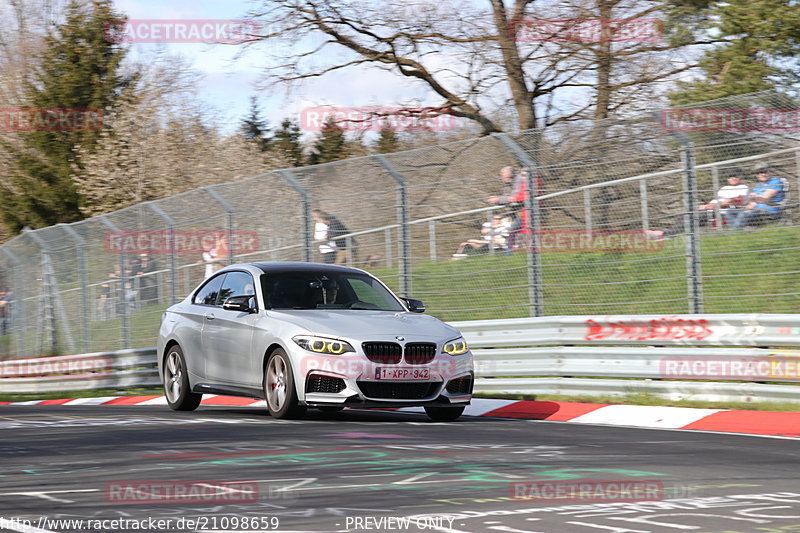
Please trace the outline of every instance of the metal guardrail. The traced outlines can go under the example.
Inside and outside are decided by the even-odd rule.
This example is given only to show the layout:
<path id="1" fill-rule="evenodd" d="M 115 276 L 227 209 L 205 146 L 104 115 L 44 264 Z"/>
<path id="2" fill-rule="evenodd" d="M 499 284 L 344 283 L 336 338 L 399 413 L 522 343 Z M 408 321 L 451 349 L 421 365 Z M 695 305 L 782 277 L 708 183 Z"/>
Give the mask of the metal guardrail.
<path id="1" fill-rule="evenodd" d="M 776 347 L 800 346 L 800 315 L 677 315 L 665 317 L 656 315 L 574 316 L 454 322 L 472 347 L 476 363 L 476 393 L 592 395 L 650 395 L 674 400 L 689 399 L 712 401 L 800 401 L 800 389 L 795 385 L 767 384 L 773 382 L 800 383 L 800 350 L 782 349 Z M 44 392 L 112 388 L 159 387 L 155 348 L 77 355 L 0 362 L 0 393 L 19 392 Z"/>

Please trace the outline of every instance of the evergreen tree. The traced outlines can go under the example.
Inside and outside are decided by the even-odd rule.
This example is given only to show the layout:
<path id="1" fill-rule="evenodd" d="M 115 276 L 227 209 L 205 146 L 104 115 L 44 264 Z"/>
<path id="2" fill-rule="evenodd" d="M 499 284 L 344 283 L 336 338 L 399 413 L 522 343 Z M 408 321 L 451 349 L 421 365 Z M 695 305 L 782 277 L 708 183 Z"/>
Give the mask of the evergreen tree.
<path id="1" fill-rule="evenodd" d="M 270 129 L 267 124 L 267 121 L 261 117 L 261 113 L 255 96 L 251 96 L 250 103 L 250 108 L 247 116 L 242 121 L 240 129 L 243 137 L 254 142 L 262 152 L 268 150 L 271 140 L 269 136 Z"/>
<path id="2" fill-rule="evenodd" d="M 379 132 L 379 136 L 375 144 L 375 148 L 378 153 L 390 153 L 400 151 L 399 140 L 396 132 L 389 126 L 385 125 Z"/>
<path id="3" fill-rule="evenodd" d="M 277 150 L 296 167 L 303 166 L 304 162 L 302 146 L 300 142 L 301 132 L 299 125 L 294 121 L 287 118 L 282 121 L 280 129 L 276 130 L 272 145 Z"/>
<path id="4" fill-rule="evenodd" d="M 113 11 L 111 0 L 98 0 L 88 3 L 72 0 L 67 7 L 65 19 L 46 40 L 46 46 L 31 78 L 25 83 L 25 104 L 33 109 L 52 108 L 72 110 L 108 110 L 133 80 L 124 78 L 118 71 L 125 52 L 119 45 L 106 40 L 104 30 L 110 22 L 120 20 L 121 16 Z M 18 231 L 25 226 L 40 227 L 62 222 L 72 222 L 84 218 L 80 210 L 81 198 L 73 178 L 74 169 L 79 166 L 78 149 L 93 147 L 99 135 L 99 127 L 87 126 L 80 130 L 74 123 L 57 131 L 27 131 L 18 133 L 18 143 L 3 146 L 11 155 L 11 174 L 0 185 L 0 215 L 9 229 Z"/>
<path id="5" fill-rule="evenodd" d="M 347 142 L 342 127 L 338 125 L 333 117 L 330 115 L 323 125 L 319 136 L 313 146 L 312 151 L 309 157 L 309 164 L 320 164 L 347 158 L 350 154 L 346 147 Z"/>
<path id="6" fill-rule="evenodd" d="M 678 89 L 670 95 L 674 104 L 684 104 L 769 89 L 789 89 L 798 85 L 798 55 L 800 51 L 800 8 L 795 0 L 731 0 L 713 3 L 707 20 L 715 21 L 711 29 L 727 41 L 707 51 L 700 64 L 703 74 L 702 78 L 686 82 L 678 82 Z"/>

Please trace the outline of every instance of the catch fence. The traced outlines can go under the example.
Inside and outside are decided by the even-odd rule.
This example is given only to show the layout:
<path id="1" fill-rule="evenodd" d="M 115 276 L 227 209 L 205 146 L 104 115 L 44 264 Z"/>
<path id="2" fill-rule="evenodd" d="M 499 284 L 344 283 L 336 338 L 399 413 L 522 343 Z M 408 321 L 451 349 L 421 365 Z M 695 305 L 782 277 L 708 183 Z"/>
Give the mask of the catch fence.
<path id="1" fill-rule="evenodd" d="M 26 231 L 0 247 L 1 284 L 10 288 L 8 312 L 0 338 L 0 358 L 85 353 L 154 345 L 161 313 L 201 282 L 207 269 L 234 262 L 321 260 L 311 211 L 318 208 L 335 215 L 352 232 L 338 239 L 343 263 L 371 270 L 399 294 L 424 300 L 430 313 L 448 321 L 555 315 L 728 313 L 791 313 L 800 301 L 800 212 L 800 147 L 797 123 L 798 103 L 772 93 L 756 93 L 623 120 L 561 123 L 546 129 L 493 135 L 398 153 L 354 158 L 327 164 L 268 172 L 245 180 L 193 190 L 166 199 L 144 203 L 76 223 Z M 756 164 L 769 164 L 769 176 L 780 178 L 784 193 L 778 217 L 736 231 L 718 206 L 702 210 L 734 171 L 751 187 L 756 184 Z M 504 192 L 499 170 L 508 165 L 529 173 L 524 183 L 534 194 L 508 205 L 491 204 L 488 199 Z M 482 246 L 484 224 L 505 224 L 515 217 L 522 222 L 515 232 L 499 229 L 492 245 Z M 796 118 L 794 125 L 753 123 L 755 111 Z M 698 127 L 693 118 L 727 113 L 725 126 Z M 213 243 L 221 243 L 218 262 L 208 265 L 201 256 Z"/>

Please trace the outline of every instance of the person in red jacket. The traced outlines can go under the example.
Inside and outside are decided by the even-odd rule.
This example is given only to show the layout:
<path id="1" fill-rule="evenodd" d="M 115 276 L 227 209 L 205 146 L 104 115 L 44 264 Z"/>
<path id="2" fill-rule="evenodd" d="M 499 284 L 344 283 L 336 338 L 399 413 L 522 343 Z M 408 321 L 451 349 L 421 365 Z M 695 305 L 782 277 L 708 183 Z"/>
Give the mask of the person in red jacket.
<path id="1" fill-rule="evenodd" d="M 500 177 L 504 184 L 504 189 L 501 195 L 497 196 L 490 196 L 487 201 L 491 204 L 495 205 L 508 206 L 514 219 L 510 228 L 509 243 L 509 250 L 518 247 L 517 238 L 517 234 L 530 234 L 530 228 L 528 222 L 528 213 L 525 208 L 525 204 L 528 194 L 528 170 L 523 170 L 518 173 L 514 173 L 514 168 L 510 166 L 506 166 L 500 169 Z"/>

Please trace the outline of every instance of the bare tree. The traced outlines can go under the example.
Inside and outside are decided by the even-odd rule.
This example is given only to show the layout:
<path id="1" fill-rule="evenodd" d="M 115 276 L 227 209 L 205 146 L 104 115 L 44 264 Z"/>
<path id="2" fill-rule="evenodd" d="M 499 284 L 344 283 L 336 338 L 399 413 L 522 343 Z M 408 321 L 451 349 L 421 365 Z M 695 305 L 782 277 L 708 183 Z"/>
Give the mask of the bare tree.
<path id="1" fill-rule="evenodd" d="M 511 4 L 498 0 L 489 0 L 482 5 L 451 0 L 389 0 L 378 3 L 362 0 L 262 0 L 262 9 L 252 12 L 250 17 L 263 24 L 265 31 L 252 35 L 249 43 L 268 42 L 273 62 L 265 69 L 270 82 L 289 86 L 341 70 L 380 69 L 400 75 L 438 101 L 434 109 L 476 122 L 485 134 L 508 129 L 529 129 L 577 118 L 604 118 L 625 110 L 639 88 L 674 79 L 677 74 L 694 67 L 695 46 L 710 42 L 698 39 L 686 21 L 676 22 L 672 3 L 666 0 L 573 0 L 544 6 L 531 0 L 516 0 Z M 663 20 L 667 34 L 658 43 L 651 40 L 619 39 L 619 21 L 646 17 Z M 602 28 L 599 39 L 563 39 L 564 27 L 581 21 L 598 21 Z M 539 31 L 534 39 L 521 37 L 520 28 L 533 27 L 552 20 L 563 20 L 562 26 L 548 26 L 550 34 Z M 503 107 L 514 108 L 515 123 L 504 126 L 491 117 Z"/>

